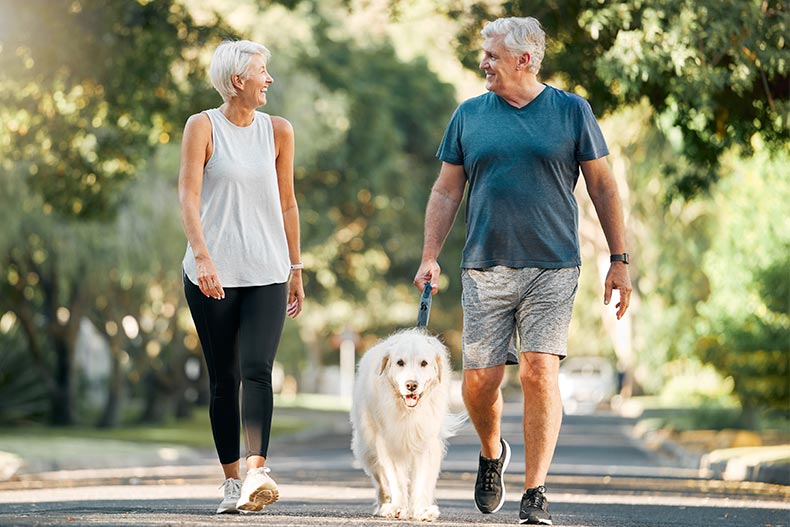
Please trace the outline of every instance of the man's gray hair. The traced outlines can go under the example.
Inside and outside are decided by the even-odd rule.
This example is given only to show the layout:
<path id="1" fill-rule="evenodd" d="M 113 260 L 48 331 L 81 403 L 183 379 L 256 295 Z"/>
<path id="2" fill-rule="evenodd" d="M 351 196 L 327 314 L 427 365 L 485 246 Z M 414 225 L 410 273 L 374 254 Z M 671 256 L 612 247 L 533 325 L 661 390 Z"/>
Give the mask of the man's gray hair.
<path id="1" fill-rule="evenodd" d="M 232 75 L 238 75 L 247 78 L 249 63 L 254 55 L 261 55 L 266 63 L 272 54 L 265 46 L 248 40 L 225 40 L 217 47 L 212 58 L 209 69 L 209 75 L 213 86 L 218 91 L 225 103 L 237 95 L 237 91 L 232 82 Z"/>
<path id="2" fill-rule="evenodd" d="M 538 20 L 532 17 L 509 17 L 507 18 L 500 18 L 486 24 L 481 33 L 486 38 L 503 37 L 503 43 L 507 50 L 515 56 L 529 52 L 530 60 L 528 71 L 537 74 L 540 69 L 545 50 L 545 34 Z"/>

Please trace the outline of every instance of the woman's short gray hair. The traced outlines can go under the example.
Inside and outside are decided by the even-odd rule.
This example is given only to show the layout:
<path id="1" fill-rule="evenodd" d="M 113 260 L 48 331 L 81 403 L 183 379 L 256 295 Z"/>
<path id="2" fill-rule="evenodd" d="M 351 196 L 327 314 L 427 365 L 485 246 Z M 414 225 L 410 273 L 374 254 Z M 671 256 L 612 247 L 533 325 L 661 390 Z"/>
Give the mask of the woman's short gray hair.
<path id="1" fill-rule="evenodd" d="M 247 76 L 249 63 L 254 55 L 262 55 L 266 63 L 272 54 L 265 46 L 248 40 L 225 40 L 217 47 L 212 58 L 209 69 L 209 75 L 213 86 L 218 91 L 225 103 L 237 95 L 236 89 L 232 82 L 232 75 L 240 75 L 243 79 Z"/>
<path id="2" fill-rule="evenodd" d="M 538 20 L 532 17 L 509 17 L 507 18 L 500 18 L 486 24 L 481 33 L 486 38 L 502 36 L 504 46 L 514 55 L 520 55 L 526 52 L 530 54 L 530 60 L 528 71 L 537 74 L 540 69 L 545 50 L 545 34 Z"/>

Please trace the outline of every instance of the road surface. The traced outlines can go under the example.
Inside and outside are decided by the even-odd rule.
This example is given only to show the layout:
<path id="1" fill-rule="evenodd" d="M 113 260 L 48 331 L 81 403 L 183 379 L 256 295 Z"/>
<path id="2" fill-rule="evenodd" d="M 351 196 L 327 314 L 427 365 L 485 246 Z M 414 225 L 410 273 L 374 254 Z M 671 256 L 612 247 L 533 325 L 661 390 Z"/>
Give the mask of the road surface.
<path id="1" fill-rule="evenodd" d="M 149 467 L 95 470 L 90 469 L 32 476 L 23 481 L 0 484 L 0 526 L 176 526 L 255 525 L 276 526 L 405 526 L 411 522 L 373 518 L 371 514 L 374 495 L 369 480 L 353 461 L 346 415 L 337 414 L 338 425 L 317 435 L 275 440 L 270 449 L 269 466 L 281 489 L 281 501 L 256 515 L 213 515 L 220 496 L 221 475 L 210 453 L 197 463 L 186 466 Z M 709 526 L 790 527 L 790 487 L 756 483 L 711 481 L 700 478 L 696 472 L 643 447 L 629 434 L 633 421 L 609 414 L 566 417 L 547 485 L 553 524 L 570 527 L 705 527 Z M 442 514 L 433 526 L 517 525 L 524 461 L 519 404 L 507 404 L 502 433 L 514 448 L 510 468 L 505 477 L 508 501 L 498 513 L 484 516 L 476 511 L 471 498 L 479 446 L 470 424 L 451 440 L 436 493 Z"/>

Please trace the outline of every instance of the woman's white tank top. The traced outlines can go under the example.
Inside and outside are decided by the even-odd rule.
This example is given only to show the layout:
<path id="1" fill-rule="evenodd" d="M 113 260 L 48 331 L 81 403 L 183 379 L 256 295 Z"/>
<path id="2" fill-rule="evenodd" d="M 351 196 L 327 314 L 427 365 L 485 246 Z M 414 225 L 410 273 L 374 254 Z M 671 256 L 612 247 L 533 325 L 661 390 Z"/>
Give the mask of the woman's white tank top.
<path id="1" fill-rule="evenodd" d="M 256 111 L 252 123 L 245 127 L 235 126 L 218 108 L 205 111 L 212 123 L 213 152 L 204 170 L 200 208 L 201 223 L 209 253 L 216 267 L 223 287 L 244 287 L 286 282 L 290 272 L 290 263 L 281 207 L 275 162 L 274 134 L 270 115 Z M 193 250 L 188 242 L 182 267 L 190 280 L 197 285 L 197 273 Z"/>

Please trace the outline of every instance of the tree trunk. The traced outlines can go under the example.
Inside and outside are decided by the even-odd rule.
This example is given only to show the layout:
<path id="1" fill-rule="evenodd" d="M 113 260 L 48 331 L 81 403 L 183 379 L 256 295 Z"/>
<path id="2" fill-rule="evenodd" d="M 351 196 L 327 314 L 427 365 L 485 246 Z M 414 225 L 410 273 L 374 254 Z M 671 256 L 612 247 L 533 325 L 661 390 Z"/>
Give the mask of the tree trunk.
<path id="1" fill-rule="evenodd" d="M 124 352 L 120 345 L 118 337 L 109 338 L 111 368 L 107 388 L 107 399 L 101 417 L 96 425 L 101 428 L 113 428 L 119 425 L 122 410 L 125 390 L 125 380 L 121 363 L 121 358 Z"/>
<path id="2" fill-rule="evenodd" d="M 73 347 L 70 348 L 63 338 L 55 336 L 53 340 L 56 358 L 55 371 L 55 379 L 56 387 L 51 399 L 51 423 L 56 426 L 71 426 L 75 423 L 74 396 Z"/>
<path id="3" fill-rule="evenodd" d="M 173 394 L 169 381 L 164 373 L 152 369 L 146 374 L 144 382 L 146 388 L 144 409 L 140 419 L 141 423 L 155 424 L 164 422 L 170 414 L 173 407 Z"/>

